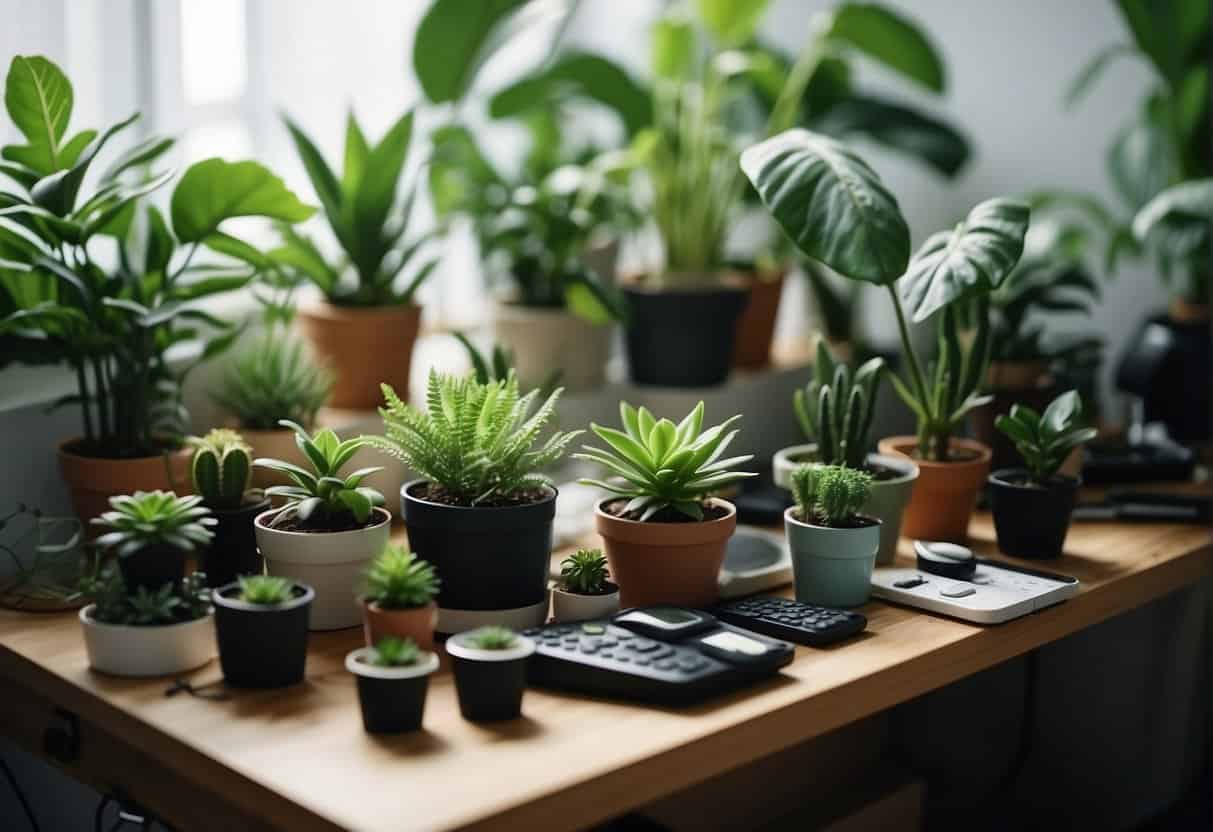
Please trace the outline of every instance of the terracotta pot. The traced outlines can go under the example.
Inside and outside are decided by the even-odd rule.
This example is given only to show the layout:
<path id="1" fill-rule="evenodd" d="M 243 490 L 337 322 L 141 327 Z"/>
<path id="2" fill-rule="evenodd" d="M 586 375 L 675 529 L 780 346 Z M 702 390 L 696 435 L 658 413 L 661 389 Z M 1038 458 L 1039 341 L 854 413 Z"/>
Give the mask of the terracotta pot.
<path id="1" fill-rule="evenodd" d="M 902 534 L 908 538 L 963 543 L 967 538 L 968 526 L 978 494 L 984 486 L 990 470 L 991 452 L 988 446 L 976 441 L 954 438 L 950 440 L 949 451 L 975 454 L 974 458 L 950 462 L 936 462 L 914 458 L 918 440 L 911 436 L 895 436 L 879 440 L 879 452 L 913 458 L 919 469 L 919 475 L 903 517 Z"/>
<path id="2" fill-rule="evenodd" d="M 749 298 L 739 318 L 733 360 L 733 367 L 749 369 L 760 369 L 769 365 L 773 336 L 786 273 L 781 270 L 773 273 L 747 275 L 750 288 Z"/>
<path id="3" fill-rule="evenodd" d="M 330 407 L 368 410 L 382 404 L 380 382 L 390 384 L 404 400 L 408 397 L 411 357 L 420 324 L 421 308 L 414 305 L 375 307 L 340 307 L 322 301 L 299 306 L 298 317 L 301 328 L 312 344 L 318 359 L 333 369 L 334 382 L 329 401 Z"/>
<path id="4" fill-rule="evenodd" d="M 569 391 L 580 391 L 598 388 L 605 382 L 605 370 L 610 351 L 614 329 L 612 324 L 596 325 L 564 309 L 522 306 L 498 301 L 494 306 L 493 321 L 494 338 L 513 353 L 515 370 L 523 386 L 537 386 L 546 381 L 553 371 L 560 371 L 559 384 Z"/>
<path id="5" fill-rule="evenodd" d="M 69 490 L 73 508 L 83 525 L 85 533 L 90 539 L 97 536 L 101 529 L 87 522 L 110 508 L 109 497 L 143 491 L 161 490 L 174 491 L 179 495 L 193 493 L 188 475 L 192 449 L 182 448 L 163 455 L 128 459 L 113 459 L 85 456 L 75 453 L 72 449 L 82 440 L 72 439 L 59 444 L 58 455 L 61 474 Z"/>
<path id="6" fill-rule="evenodd" d="M 1183 324 L 1209 324 L 1213 308 L 1210 304 L 1201 304 L 1193 303 L 1182 298 L 1175 298 L 1170 303 L 1168 313 L 1171 320 L 1176 323 Z"/>
<path id="7" fill-rule="evenodd" d="M 364 599 L 362 603 L 364 639 L 368 647 L 372 647 L 383 637 L 390 636 L 402 639 L 410 638 L 423 650 L 429 651 L 433 649 L 433 636 L 438 617 L 438 606 L 433 601 L 422 607 L 399 609 L 389 609 L 381 607 L 377 602 L 368 602 Z"/>
<path id="8" fill-rule="evenodd" d="M 669 605 L 704 608 L 713 605 L 718 600 L 718 579 L 728 542 L 736 527 L 736 510 L 732 503 L 716 498 L 711 503 L 727 509 L 725 517 L 705 522 L 667 523 L 642 522 L 618 518 L 604 511 L 603 505 L 618 498 L 609 496 L 598 503 L 595 514 L 596 529 L 603 538 L 611 576 L 620 589 L 620 602 L 623 607 Z"/>

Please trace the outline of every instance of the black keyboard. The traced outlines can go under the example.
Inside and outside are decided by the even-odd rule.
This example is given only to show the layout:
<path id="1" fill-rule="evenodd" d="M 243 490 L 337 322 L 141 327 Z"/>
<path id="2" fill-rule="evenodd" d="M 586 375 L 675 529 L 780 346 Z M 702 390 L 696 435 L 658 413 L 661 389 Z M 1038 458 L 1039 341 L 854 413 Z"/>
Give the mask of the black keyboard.
<path id="1" fill-rule="evenodd" d="M 717 618 L 747 630 L 784 640 L 815 647 L 822 647 L 850 637 L 864 630 L 867 622 L 866 617 L 858 613 L 813 605 L 783 598 L 767 596 L 753 596 L 724 604 L 712 611 Z"/>

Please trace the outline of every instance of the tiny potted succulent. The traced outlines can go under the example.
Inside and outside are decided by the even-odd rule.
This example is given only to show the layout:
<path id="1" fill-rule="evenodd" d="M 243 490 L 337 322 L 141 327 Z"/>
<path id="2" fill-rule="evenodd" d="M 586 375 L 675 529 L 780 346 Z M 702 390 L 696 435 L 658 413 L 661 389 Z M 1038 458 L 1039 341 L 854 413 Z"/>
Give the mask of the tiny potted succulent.
<path id="1" fill-rule="evenodd" d="M 486 626 L 453 636 L 447 641 L 446 650 L 451 657 L 460 709 L 464 718 L 475 722 L 497 721 L 515 718 L 520 715 L 522 699 L 526 684 L 526 659 L 536 650 L 533 641 L 504 627 Z"/>
<path id="2" fill-rule="evenodd" d="M 368 733 L 387 734 L 417 730 L 421 727 L 430 675 L 439 668 L 439 660 L 435 653 L 423 650 L 412 640 L 387 636 L 373 646 L 356 649 L 346 656 L 346 669 L 356 676 L 359 699 L 364 728 Z"/>
<path id="3" fill-rule="evenodd" d="M 111 550 L 116 556 L 124 584 L 132 592 L 142 588 L 152 592 L 166 585 L 176 586 L 185 576 L 186 556 L 211 542 L 216 521 L 199 496 L 178 497 L 174 492 L 152 491 L 110 497 L 111 509 L 90 522 L 109 531 L 97 538 L 96 544 L 103 549 Z"/>
<path id="4" fill-rule="evenodd" d="M 81 592 L 95 601 L 79 611 L 89 664 L 94 670 L 118 676 L 137 677 L 158 676 L 181 673 L 205 665 L 216 653 L 212 610 L 204 576 L 197 572 L 175 583 L 166 583 L 155 589 L 127 587 L 120 571 L 109 564 L 82 582 Z"/>
<path id="5" fill-rule="evenodd" d="M 505 379 L 485 382 L 473 377 L 444 376 L 430 371 L 426 410 L 405 404 L 387 384 L 383 389 L 387 405 L 381 409 L 386 436 L 365 438 L 422 476 L 401 489 L 402 510 L 411 550 L 423 554 L 443 578 L 438 595 L 440 633 L 454 633 L 497 621 L 521 628 L 542 624 L 548 610 L 547 583 L 557 491 L 541 470 L 560 459 L 577 432 L 553 432 L 541 443 L 538 437 L 554 413 L 561 390 L 557 389 L 531 414 L 540 397 L 537 390 L 521 395 L 516 377 L 511 371 Z"/>
<path id="6" fill-rule="evenodd" d="M 361 482 L 380 468 L 362 468 L 341 477 L 340 471 L 366 442 L 362 439 L 340 440 L 329 428 L 310 436 L 302 426 L 284 420 L 282 424 L 295 430 L 297 446 L 309 462 L 312 471 L 283 460 L 257 459 L 253 465 L 284 474 L 291 479 L 293 485 L 268 487 L 266 495 L 285 498 L 285 505 L 260 513 L 255 520 L 256 537 L 270 574 L 288 575 L 313 587 L 316 595 L 309 624 L 313 630 L 330 630 L 357 626 L 361 618 L 361 606 L 356 597 L 362 574 L 370 562 L 388 543 L 391 517 L 383 507 L 383 495 Z"/>
<path id="7" fill-rule="evenodd" d="M 251 449 L 237 432 L 227 429 L 214 429 L 201 438 L 191 437 L 188 441 L 194 448 L 190 471 L 194 493 L 202 498 L 202 505 L 208 508 L 215 520 L 213 540 L 201 551 L 201 566 L 211 587 L 225 586 L 235 580 L 238 575 L 260 574 L 263 570 L 263 561 L 258 551 L 253 522 L 257 515 L 270 508 L 270 502 L 261 490 L 249 488 L 251 476 Z"/>
<path id="8" fill-rule="evenodd" d="M 363 596 L 363 625 L 367 647 L 373 646 L 386 636 L 412 640 L 421 650 L 433 650 L 433 631 L 437 622 L 437 605 L 434 599 L 441 583 L 432 564 L 417 557 L 404 546 L 392 544 L 386 547 L 372 562 L 366 574 L 366 590 Z"/>
<path id="9" fill-rule="evenodd" d="M 597 619 L 606 617 L 619 610 L 619 588 L 610 581 L 606 558 L 599 549 L 581 549 L 563 560 L 559 579 L 553 591 L 553 615 L 556 621 L 564 622 Z"/>
<path id="10" fill-rule="evenodd" d="M 884 363 L 882 358 L 872 358 L 853 372 L 846 364 L 837 364 L 823 340 L 818 343 L 812 378 L 804 389 L 795 391 L 793 402 L 795 416 L 810 443 L 783 448 L 775 454 L 773 465 L 774 483 L 790 491 L 792 476 L 799 467 L 809 462 L 845 466 L 871 474 L 868 502 L 862 508 L 863 513 L 881 520 L 881 543 L 877 564 L 890 564 L 895 556 L 903 514 L 918 475 L 918 465 L 902 455 L 868 453 L 871 426 Z"/>
<path id="11" fill-rule="evenodd" d="M 220 662 L 226 683 L 234 687 L 263 688 L 283 687 L 303 681 L 306 662 L 310 611 L 316 593 L 309 587 L 284 577 L 265 575 L 247 575 L 212 592 Z"/>
<path id="12" fill-rule="evenodd" d="M 619 586 L 622 604 L 627 607 L 665 604 L 698 607 L 709 606 L 718 598 L 718 577 L 728 542 L 736 526 L 736 510 L 732 503 L 709 495 L 754 473 L 730 470 L 752 459 L 752 455 L 721 459 L 736 435 L 739 415 L 701 432 L 704 410 L 702 400 L 680 423 L 655 418 L 645 407 L 635 408 L 625 402 L 619 404 L 623 431 L 591 424 L 591 429 L 610 449 L 588 446 L 574 457 L 603 465 L 613 478 L 606 481 L 581 480 L 611 493 L 596 505 L 596 528 L 604 540 L 611 574 Z"/>
<path id="13" fill-rule="evenodd" d="M 1077 478 L 1059 474 L 1059 469 L 1073 450 L 1096 436 L 1096 429 L 1084 425 L 1082 401 L 1077 392 L 1072 390 L 1055 398 L 1041 414 L 1023 405 L 1014 405 L 1008 414 L 1000 415 L 996 421 L 997 428 L 1011 439 L 1025 462 L 1026 468 L 999 469 L 989 476 L 991 506 L 999 547 L 1005 554 L 1027 558 L 1052 558 L 1060 556 L 1081 481 Z"/>
<path id="14" fill-rule="evenodd" d="M 865 603 L 869 596 L 871 576 L 880 542 L 880 520 L 859 513 L 868 499 L 872 478 L 868 473 L 843 466 L 810 464 L 797 469 L 792 476 L 792 489 L 796 504 L 785 511 L 785 526 L 792 557 L 796 599 L 803 602 L 831 607 L 854 607 Z"/>

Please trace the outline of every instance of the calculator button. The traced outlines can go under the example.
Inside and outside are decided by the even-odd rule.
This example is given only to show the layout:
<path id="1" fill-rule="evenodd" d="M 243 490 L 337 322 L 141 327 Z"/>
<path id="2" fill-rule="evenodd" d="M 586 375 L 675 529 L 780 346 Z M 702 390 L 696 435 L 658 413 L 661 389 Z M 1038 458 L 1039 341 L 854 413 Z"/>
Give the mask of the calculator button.
<path id="1" fill-rule="evenodd" d="M 532 637 L 537 635 L 541 633 L 540 628 L 527 628 L 529 629 L 522 630 L 521 634 L 525 636 Z"/>
<path id="2" fill-rule="evenodd" d="M 627 632 L 619 631 L 621 632 L 614 632 L 613 636 L 622 642 L 631 641 L 636 637 L 632 634 Z"/>
<path id="3" fill-rule="evenodd" d="M 651 640 L 643 639 L 638 639 L 633 643 L 632 648 L 637 651 L 643 653 L 648 653 L 656 650 L 660 647 L 659 643 Z"/>
<path id="4" fill-rule="evenodd" d="M 603 637 L 600 642 L 603 647 L 613 647 L 617 645 L 618 641 L 613 638 L 607 637 Z"/>
<path id="5" fill-rule="evenodd" d="M 655 662 L 653 666 L 655 669 L 662 670 L 671 670 L 675 668 L 675 662 L 667 659 Z"/>
<path id="6" fill-rule="evenodd" d="M 689 659 L 683 659 L 678 662 L 678 669 L 684 672 L 691 673 L 700 669 L 706 665 L 706 662 L 700 659 Z"/>
<path id="7" fill-rule="evenodd" d="M 588 654 L 593 654 L 598 652 L 600 648 L 597 644 L 583 643 L 580 647 L 580 652 Z"/>
<path id="8" fill-rule="evenodd" d="M 585 623 L 581 627 L 582 632 L 589 635 L 601 635 L 605 633 L 605 627 L 600 624 Z"/>
<path id="9" fill-rule="evenodd" d="M 642 655 L 635 658 L 635 664 L 642 666 L 648 666 L 651 662 L 651 658 Z"/>
<path id="10" fill-rule="evenodd" d="M 663 659 L 675 655 L 675 649 L 668 647 L 662 647 L 661 649 L 651 655 L 655 659 Z"/>
<path id="11" fill-rule="evenodd" d="M 971 585 L 958 583 L 950 586 L 940 588 L 940 594 L 945 597 L 956 598 L 964 597 L 975 593 L 975 589 Z"/>
<path id="12" fill-rule="evenodd" d="M 632 662 L 631 657 L 626 654 L 620 654 L 614 657 L 616 662 L 623 663 L 628 663 Z M 605 656 L 609 654 L 603 653 L 602 655 Z"/>

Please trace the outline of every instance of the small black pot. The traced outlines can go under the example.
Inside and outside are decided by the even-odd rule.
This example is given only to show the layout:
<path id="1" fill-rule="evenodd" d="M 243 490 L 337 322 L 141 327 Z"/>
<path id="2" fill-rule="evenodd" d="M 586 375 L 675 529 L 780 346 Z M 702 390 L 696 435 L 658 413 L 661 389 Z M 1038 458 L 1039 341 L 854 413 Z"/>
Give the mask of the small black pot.
<path id="1" fill-rule="evenodd" d="M 535 605 L 545 601 L 552 542 L 552 529 L 557 493 L 555 489 L 541 502 L 509 507 L 459 507 L 430 502 L 413 495 L 427 483 L 417 479 L 401 487 L 401 502 L 410 548 L 433 565 L 442 582 L 436 601 L 441 609 L 484 611 L 515 609 Z"/>
<path id="2" fill-rule="evenodd" d="M 990 474 L 989 479 L 991 508 L 999 547 L 1005 554 L 1028 559 L 1052 559 L 1061 555 L 1080 484 L 1078 479 L 1058 475 L 1045 487 L 1028 484 L 1028 472 L 1023 469 L 1001 469 Z"/>
<path id="3" fill-rule="evenodd" d="M 477 631 L 470 631 L 453 637 L 447 641 L 446 650 L 451 657 L 460 709 L 464 719 L 476 722 L 500 721 L 517 718 L 521 712 L 521 704 L 526 685 L 527 658 L 535 651 L 534 643 L 522 636 L 517 636 L 518 644 L 506 650 L 482 650 L 465 643 Z"/>
<path id="4" fill-rule="evenodd" d="M 623 290 L 629 305 L 629 319 L 626 332 L 626 343 L 631 380 L 637 384 L 676 387 L 702 387 L 722 384 L 727 378 L 731 367 L 738 322 L 747 302 L 749 290 L 746 286 L 721 285 L 697 290 L 651 290 L 625 286 Z"/>
<path id="5" fill-rule="evenodd" d="M 134 593 L 141 587 L 152 593 L 160 589 L 166 584 L 179 585 L 185 575 L 186 551 L 169 544 L 162 543 L 144 547 L 129 555 L 117 559 L 123 581 L 128 591 Z"/>
<path id="6" fill-rule="evenodd" d="M 218 524 L 211 528 L 215 536 L 209 546 L 202 552 L 200 557 L 201 569 L 205 572 L 208 586 L 214 588 L 226 586 L 242 575 L 263 574 L 264 564 L 256 543 L 254 520 L 257 515 L 271 507 L 270 499 L 266 498 L 254 504 L 247 504 L 235 509 L 210 509 Z"/>
<path id="7" fill-rule="evenodd" d="M 1117 370 L 1116 383 L 1119 388 L 1142 396 L 1144 403 L 1144 417 L 1147 422 L 1160 421 L 1166 425 L 1170 437 L 1181 442 L 1201 442 L 1209 439 L 1211 428 L 1211 386 L 1208 381 L 1213 374 L 1213 346 L 1208 320 L 1176 321 L 1166 314 L 1158 314 L 1147 319 L 1124 350 Z"/>
<path id="8" fill-rule="evenodd" d="M 212 592 L 219 657 L 226 683 L 233 687 L 256 688 L 277 688 L 299 683 L 305 678 L 310 610 L 315 594 L 312 588 L 298 583 L 294 588 L 295 598 L 279 605 L 258 605 L 239 600 L 239 584 L 231 583 Z"/>
<path id="9" fill-rule="evenodd" d="M 362 648 L 347 655 L 346 666 L 356 677 L 364 729 L 369 733 L 384 734 L 398 733 L 420 729 L 422 724 L 429 677 L 438 667 L 437 656 L 432 653 L 424 653 L 416 665 L 408 667 L 381 668 L 369 663 L 370 648 Z"/>

